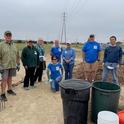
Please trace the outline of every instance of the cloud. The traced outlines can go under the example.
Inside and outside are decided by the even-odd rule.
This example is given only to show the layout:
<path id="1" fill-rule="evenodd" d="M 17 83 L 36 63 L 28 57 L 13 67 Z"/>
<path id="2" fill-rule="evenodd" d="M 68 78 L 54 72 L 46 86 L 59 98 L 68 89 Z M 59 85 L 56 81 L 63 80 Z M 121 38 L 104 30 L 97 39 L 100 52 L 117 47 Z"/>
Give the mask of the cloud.
<path id="1" fill-rule="evenodd" d="M 124 15 L 123 10 L 124 12 L 123 4 L 124 6 L 124 1 L 122 0 L 97 0 L 91 1 L 93 0 L 87 0 L 86 4 L 84 0 L 80 0 L 76 2 L 74 2 L 74 0 L 41 0 L 8 0 L 0 0 L 1 4 L 0 5 L 0 34 L 2 35 L 5 30 L 10 30 L 14 33 L 14 38 L 19 39 L 24 39 L 29 38 L 36 39 L 41 36 L 48 40 L 52 40 L 60 37 L 60 33 L 62 22 L 62 14 L 65 10 L 67 13 L 67 18 L 66 16 L 67 26 L 67 36 L 68 40 L 73 40 L 77 39 L 79 40 L 83 40 L 87 39 L 88 35 L 91 33 L 95 33 L 98 38 L 101 41 L 105 41 L 108 37 L 108 35 L 114 34 L 118 36 L 120 40 L 124 38 L 124 32 L 123 34 L 124 26 Z"/>

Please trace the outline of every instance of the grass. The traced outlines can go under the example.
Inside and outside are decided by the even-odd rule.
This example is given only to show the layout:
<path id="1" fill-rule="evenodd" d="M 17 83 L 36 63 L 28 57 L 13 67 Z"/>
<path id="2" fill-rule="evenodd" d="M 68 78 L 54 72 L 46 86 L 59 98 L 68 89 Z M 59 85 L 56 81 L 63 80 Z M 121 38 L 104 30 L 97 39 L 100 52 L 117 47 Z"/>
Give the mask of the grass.
<path id="1" fill-rule="evenodd" d="M 72 47 L 75 48 L 76 52 L 76 56 L 79 58 L 82 58 L 82 52 L 81 54 L 82 44 L 72 44 Z M 44 44 L 44 47 L 46 55 L 50 54 L 50 49 L 52 46 L 52 44 Z M 22 50 L 26 45 L 26 43 L 16 43 L 16 45 L 18 49 L 20 51 L 20 55 Z M 103 50 L 101 53 L 101 60 L 103 58 L 104 52 Z M 121 47 L 124 48 L 124 45 Z M 124 56 L 123 59 L 124 61 Z"/>

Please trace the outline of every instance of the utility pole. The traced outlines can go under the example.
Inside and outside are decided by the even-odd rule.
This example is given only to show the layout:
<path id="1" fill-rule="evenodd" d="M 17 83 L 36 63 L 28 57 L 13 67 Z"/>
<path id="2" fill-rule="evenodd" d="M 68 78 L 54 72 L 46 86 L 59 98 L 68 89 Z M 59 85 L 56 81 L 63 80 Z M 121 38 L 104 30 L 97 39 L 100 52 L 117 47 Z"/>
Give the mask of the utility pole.
<path id="1" fill-rule="evenodd" d="M 63 16 L 63 21 L 62 25 L 61 38 L 61 42 L 63 42 L 63 38 L 64 36 L 64 41 L 66 44 L 66 13 L 64 11 Z"/>

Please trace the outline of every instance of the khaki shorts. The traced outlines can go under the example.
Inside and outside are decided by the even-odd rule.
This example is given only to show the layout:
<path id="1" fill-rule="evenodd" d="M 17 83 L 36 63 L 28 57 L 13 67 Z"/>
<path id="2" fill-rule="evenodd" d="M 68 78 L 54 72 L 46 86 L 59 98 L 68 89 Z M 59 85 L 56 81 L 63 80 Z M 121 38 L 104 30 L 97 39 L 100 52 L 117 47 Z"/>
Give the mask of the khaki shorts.
<path id="1" fill-rule="evenodd" d="M 84 71 L 87 72 L 96 72 L 98 69 L 98 62 L 93 62 L 95 63 L 90 64 L 92 63 L 84 63 Z"/>
<path id="2" fill-rule="evenodd" d="M 5 78 L 16 76 L 16 69 L 7 69 L 3 70 L 2 74 L 1 78 L 2 76 L 2 79 L 7 79 Z"/>

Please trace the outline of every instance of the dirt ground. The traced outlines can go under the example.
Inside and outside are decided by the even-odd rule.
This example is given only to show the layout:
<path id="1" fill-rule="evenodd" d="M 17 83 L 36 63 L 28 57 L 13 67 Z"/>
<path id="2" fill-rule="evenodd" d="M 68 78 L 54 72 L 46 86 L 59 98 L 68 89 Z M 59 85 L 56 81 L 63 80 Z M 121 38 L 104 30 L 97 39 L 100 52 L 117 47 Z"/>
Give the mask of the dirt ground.
<path id="1" fill-rule="evenodd" d="M 31 89 L 28 91 L 26 91 L 22 88 L 22 84 L 19 85 L 14 88 L 17 94 L 17 96 L 8 96 L 8 101 L 6 104 L 6 108 L 2 111 L 0 113 L 0 124 L 64 124 L 63 119 L 62 101 L 61 98 L 60 93 L 53 93 L 50 91 L 50 87 L 47 81 L 45 76 L 43 79 L 44 80 L 42 83 L 38 83 L 36 88 L 35 89 Z M 16 78 L 12 79 L 14 83 L 19 81 L 23 79 L 24 75 L 24 70 L 22 66 L 21 69 L 18 73 Z M 124 89 L 122 86 L 122 89 L 120 101 L 119 110 L 124 109 Z M 92 124 L 89 120 L 88 124 Z"/>

